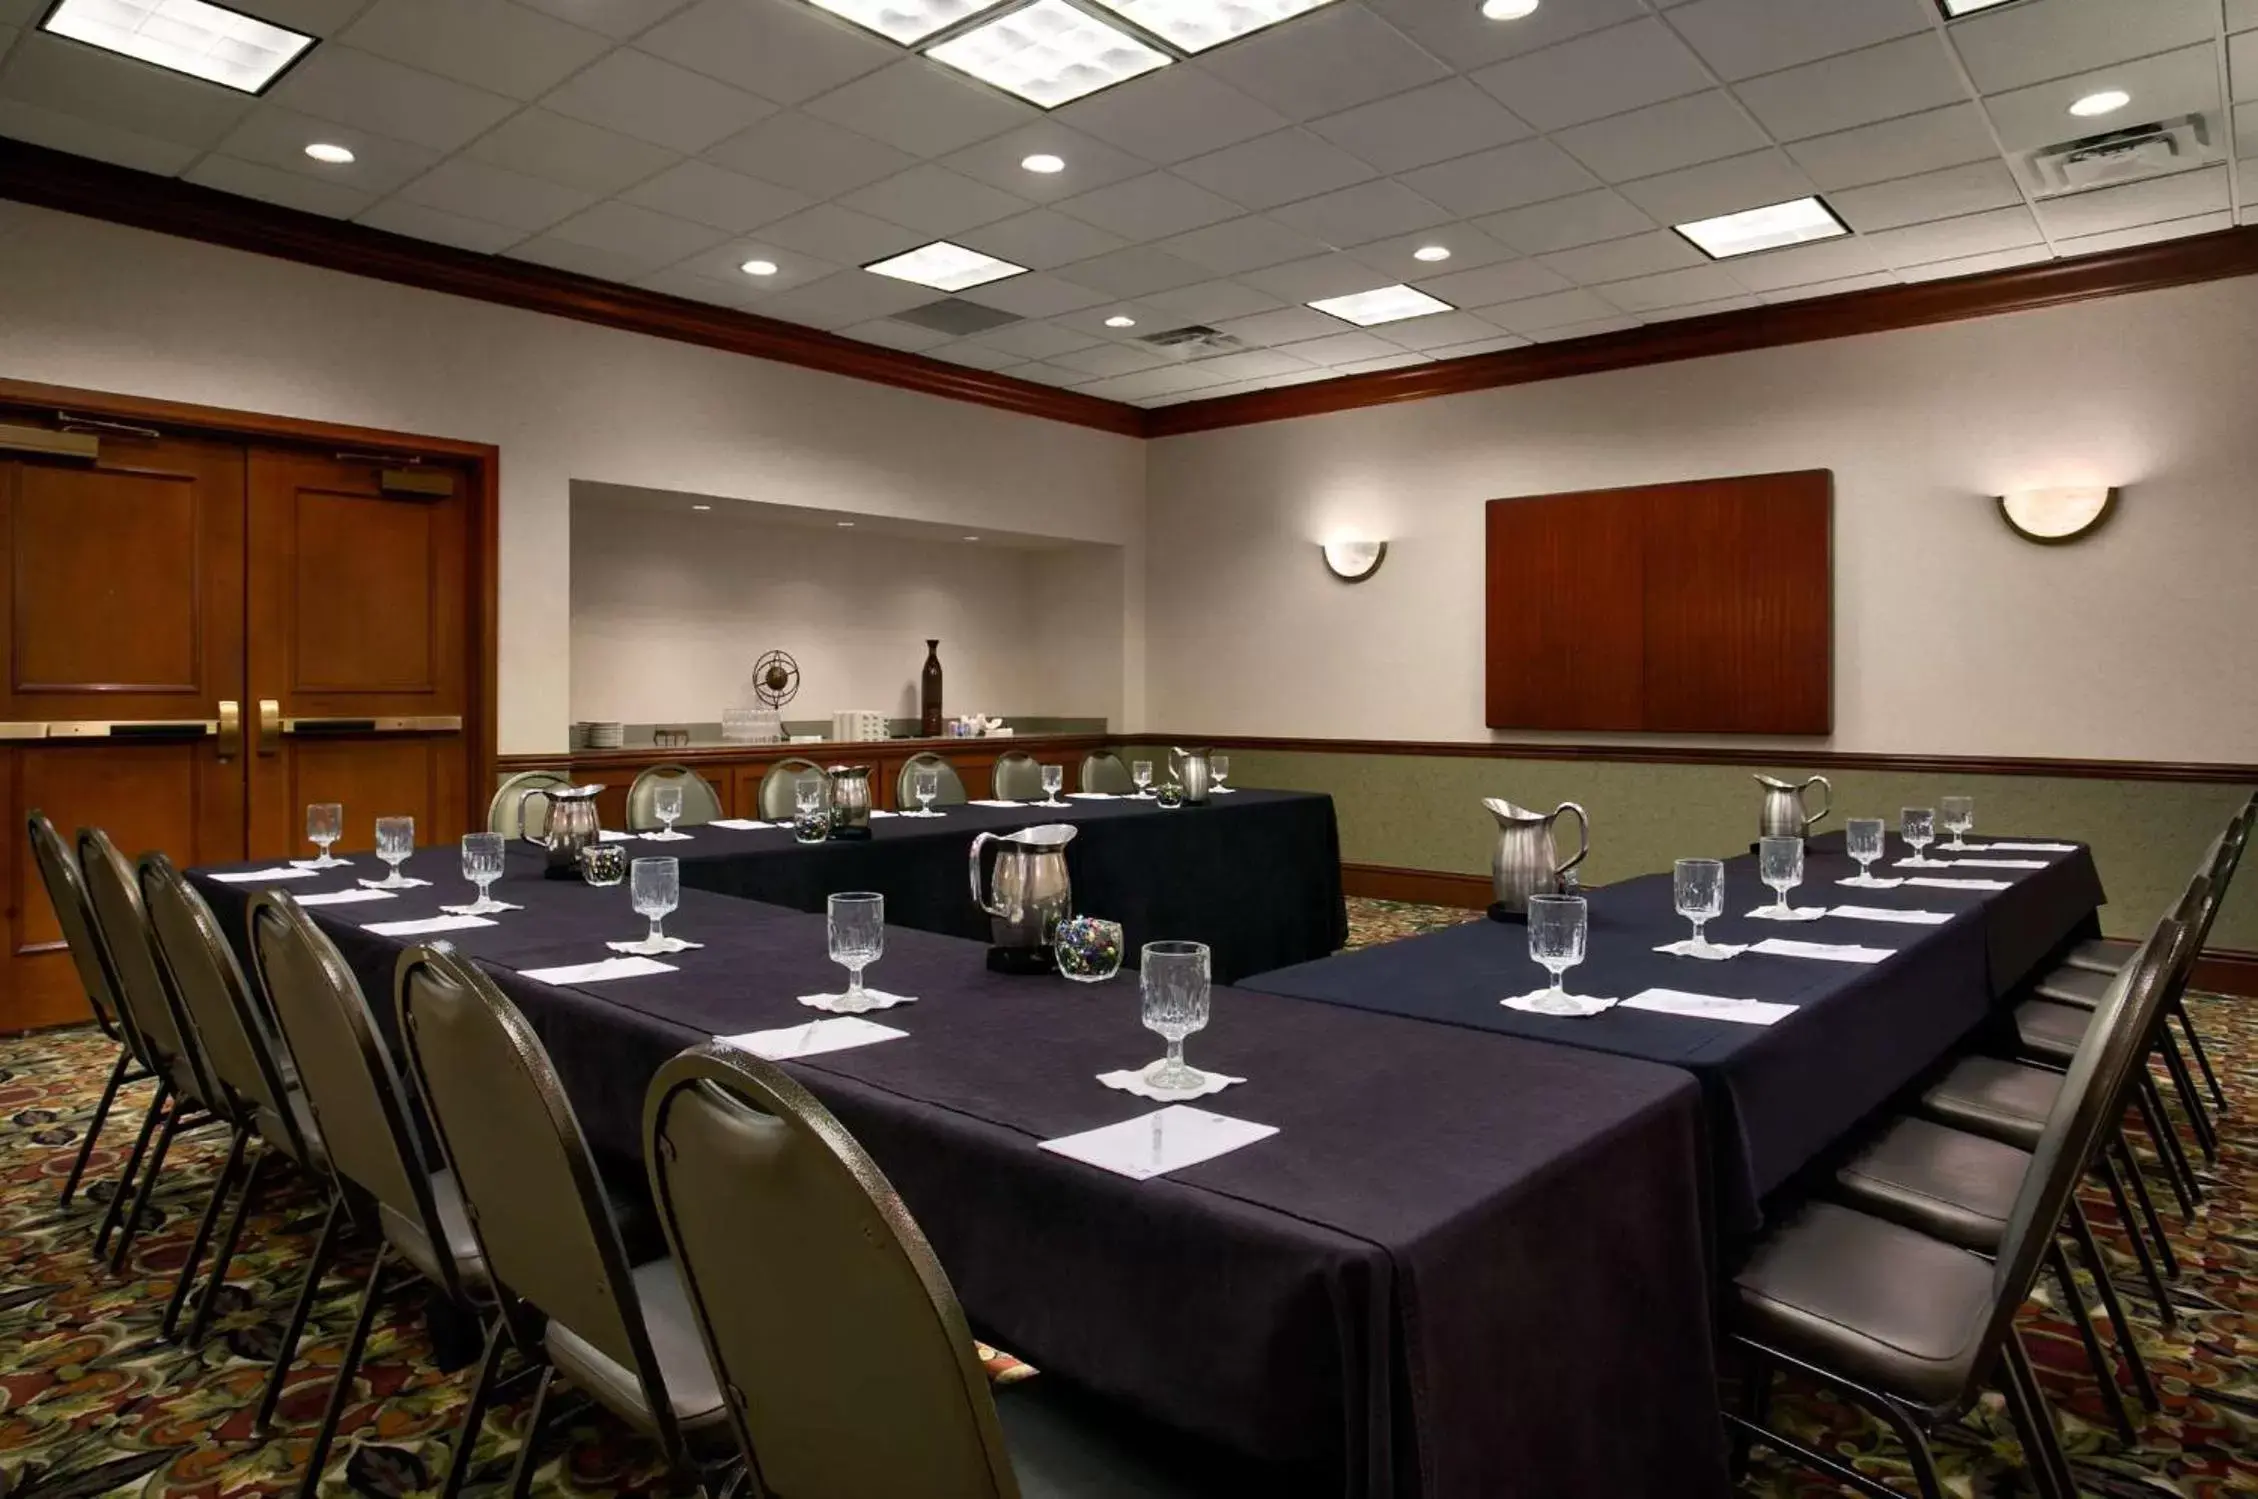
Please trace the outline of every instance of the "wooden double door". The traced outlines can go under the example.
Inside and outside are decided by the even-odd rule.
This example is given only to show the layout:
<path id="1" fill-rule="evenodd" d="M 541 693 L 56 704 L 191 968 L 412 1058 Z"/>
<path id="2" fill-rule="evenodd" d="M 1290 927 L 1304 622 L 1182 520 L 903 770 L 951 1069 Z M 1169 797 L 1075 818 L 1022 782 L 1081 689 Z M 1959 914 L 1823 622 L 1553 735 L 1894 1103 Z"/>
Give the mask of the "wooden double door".
<path id="1" fill-rule="evenodd" d="M 303 839 L 306 804 L 338 801 L 346 808 L 342 852 L 371 848 L 377 815 L 414 815 L 422 843 L 457 838 L 473 817 L 478 655 L 473 635 L 476 474 L 433 463 L 102 421 L 0 405 L 0 775 L 9 817 L 0 871 L 5 877 L 6 958 L 0 977 L 0 1032 L 68 1022 L 88 1013 L 24 833 L 28 812 L 42 810 L 68 839 L 79 826 L 102 826 L 129 857 L 160 848 L 181 865 L 312 852 Z"/>

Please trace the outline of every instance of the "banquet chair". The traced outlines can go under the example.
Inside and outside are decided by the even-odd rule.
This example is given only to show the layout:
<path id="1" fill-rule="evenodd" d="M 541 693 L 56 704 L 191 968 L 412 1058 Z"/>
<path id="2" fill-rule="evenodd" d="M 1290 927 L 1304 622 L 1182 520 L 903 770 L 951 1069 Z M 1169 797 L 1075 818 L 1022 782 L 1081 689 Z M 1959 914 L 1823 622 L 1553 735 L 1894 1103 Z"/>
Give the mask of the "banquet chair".
<path id="1" fill-rule="evenodd" d="M 27 818 L 29 837 L 42 882 L 99 1030 L 116 1046 L 118 1052 L 61 1192 L 58 1208 L 69 1207 L 121 1088 L 158 1075 L 147 1059 L 141 1040 L 118 998 L 119 988 L 93 912 L 77 859 L 41 810 L 31 809 Z"/>
<path id="2" fill-rule="evenodd" d="M 799 757 L 791 757 L 777 762 L 769 767 L 759 784 L 760 818 L 771 821 L 789 822 L 796 811 L 796 784 L 799 779 L 807 774 L 826 775 L 824 768 L 811 760 Z"/>
<path id="3" fill-rule="evenodd" d="M 913 1495 L 926 1499 L 1178 1499 L 1200 1493 L 1148 1439 L 1133 1442 L 1046 1395 L 1041 1377 L 992 1397 L 956 1294 L 927 1241 L 876 1164 L 820 1102 L 774 1065 L 716 1041 L 684 1052 L 659 1068 L 645 1104 L 645 1154 L 655 1198 L 703 1345 L 731 1398 L 726 1415 L 757 1492 L 772 1495 Z"/>
<path id="4" fill-rule="evenodd" d="M 1086 755 L 1081 763 L 1077 788 L 1086 792 L 1097 792 L 1115 795 L 1128 795 L 1136 790 L 1130 772 L 1118 754 L 1110 750 L 1100 750 Z"/>
<path id="5" fill-rule="evenodd" d="M 942 755 L 930 751 L 918 753 L 905 762 L 898 774 L 895 792 L 895 807 L 906 810 L 919 806 L 914 793 L 915 772 L 921 769 L 932 769 L 937 773 L 938 787 L 932 806 L 963 806 L 969 799 L 961 777 L 952 762 Z"/>
<path id="6" fill-rule="evenodd" d="M 200 1040 L 214 1091 L 208 1102 L 231 1126 L 231 1146 L 180 1272 L 161 1324 L 164 1335 L 173 1338 L 207 1244 L 249 1149 L 256 1146 L 189 1332 L 190 1347 L 201 1345 L 247 1218 L 260 1194 L 267 1166 L 276 1158 L 327 1186 L 328 1162 L 303 1093 L 295 1090 L 265 1010 L 257 1004 L 208 904 L 160 851 L 142 857 L 137 876 L 163 970 Z"/>
<path id="7" fill-rule="evenodd" d="M 1747 1364 L 1740 1409 L 1726 1412 L 1738 1466 L 1752 1437 L 1855 1490 L 1887 1499 L 1892 1491 L 1837 1459 L 1767 1426 L 1771 1375 L 1780 1366 L 1801 1370 L 1872 1411 L 1901 1438 L 1924 1499 L 1943 1499 L 1943 1487 L 1924 1433 L 1968 1411 L 1988 1376 L 1998 1371 L 2039 1499 L 2075 1499 L 2077 1487 L 2014 1321 L 2050 1251 L 2084 1165 L 2110 1121 L 2121 1076 L 2138 1064 L 2139 1040 L 2134 1027 L 2117 1023 L 2122 1007 L 2154 1005 L 2152 990 L 2167 978 L 2166 952 L 2152 949 L 2133 970 L 2077 1050 L 2012 1202 L 1993 1259 L 1838 1202 L 1814 1200 L 1766 1235 L 1734 1278 L 1726 1299 L 1727 1329 Z M 2177 943 L 2177 927 L 2165 924 L 2165 942 Z"/>
<path id="8" fill-rule="evenodd" d="M 101 1255 L 114 1229 L 117 1237 L 110 1261 L 112 1270 L 122 1269 L 176 1136 L 184 1129 L 195 1130 L 223 1121 L 210 1102 L 216 1095 L 196 1031 L 160 969 L 153 933 L 131 868 L 102 829 L 79 830 L 79 862 L 96 920 L 119 983 L 119 994 L 159 1078 L 143 1131 L 97 1232 L 96 1254 Z M 155 1145 L 143 1162 L 143 1148 L 155 1128 Z M 132 1206 L 120 1217 L 131 1188 Z"/>
<path id="9" fill-rule="evenodd" d="M 675 1473 L 704 1477 L 703 1454 L 729 1452 L 723 1396 L 699 1339 L 674 1264 L 665 1257 L 633 1268 L 580 1127 L 545 1050 L 521 1014 L 485 974 L 444 946 L 418 946 L 401 955 L 395 990 L 404 1046 L 444 1154 L 469 1206 L 469 1220 L 494 1286 L 497 1311 L 459 1432 L 444 1495 L 452 1499 L 465 1479 L 506 1342 L 540 1363 L 534 1403 L 509 1489 L 523 1497 L 535 1465 L 555 1374 L 562 1372 L 574 1386 L 655 1440 Z"/>
<path id="10" fill-rule="evenodd" d="M 1012 750 L 999 756 L 992 769 L 992 795 L 993 799 L 1029 801 L 1042 798 L 1044 793 L 1041 781 L 1041 764 L 1024 751 Z"/>
<path id="11" fill-rule="evenodd" d="M 565 770 L 533 769 L 512 774 L 501 783 L 490 800 L 485 823 L 486 829 L 513 838 L 520 836 L 541 837 L 546 831 L 549 804 L 544 800 L 526 808 L 522 800 L 529 791 L 561 789 L 575 784 Z M 530 814 L 538 819 L 538 825 L 527 826 L 524 818 Z"/>
<path id="12" fill-rule="evenodd" d="M 331 1396 L 306 1460 L 299 1492 L 313 1499 L 358 1371 L 383 1284 L 401 1260 L 457 1308 L 475 1311 L 474 1294 L 486 1289 L 488 1275 L 452 1172 L 431 1170 L 419 1143 L 405 1088 L 355 976 L 331 940 L 287 892 L 267 889 L 252 897 L 246 917 L 254 972 L 268 999 L 329 1160 L 331 1189 L 325 1218 L 254 1418 L 255 1431 L 266 1433 L 345 1222 L 375 1229 L 378 1243 L 353 1326 L 335 1368 Z"/>
<path id="13" fill-rule="evenodd" d="M 687 765 L 668 764 L 646 768 L 638 774 L 629 789 L 626 805 L 628 831 L 641 832 L 657 830 L 662 824 L 654 809 L 656 790 L 663 785 L 679 784 L 682 791 L 681 813 L 674 825 L 683 828 L 702 826 L 725 815 L 718 794 L 712 784 Z"/>

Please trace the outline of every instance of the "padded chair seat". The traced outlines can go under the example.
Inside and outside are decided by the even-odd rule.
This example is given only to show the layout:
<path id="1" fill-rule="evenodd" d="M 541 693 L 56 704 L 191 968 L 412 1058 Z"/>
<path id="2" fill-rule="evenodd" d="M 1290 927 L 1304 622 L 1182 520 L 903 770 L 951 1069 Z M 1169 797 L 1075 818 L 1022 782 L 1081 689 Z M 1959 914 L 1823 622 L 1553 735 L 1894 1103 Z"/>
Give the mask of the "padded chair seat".
<path id="1" fill-rule="evenodd" d="M 730 1441 L 721 1391 L 673 1260 L 668 1257 L 642 1265 L 631 1272 L 649 1338 L 675 1418 L 687 1437 L 706 1433 Z M 631 1365 L 621 1363 L 554 1318 L 546 1325 L 545 1346 L 558 1371 L 599 1401 L 649 1431 L 654 1427 L 637 1373 Z"/>
<path id="2" fill-rule="evenodd" d="M 1061 1388 L 1055 1380 L 1039 1376 L 996 1392 L 995 1403 L 1022 1499 L 1206 1499 L 1227 1492 L 1220 1481 L 1200 1482 L 1196 1457 L 1189 1453 L 1171 1463 L 1166 1442 L 1149 1428 L 1112 1418 L 1088 1399 Z"/>
<path id="3" fill-rule="evenodd" d="M 1836 1187 L 1851 1206 L 1975 1252 L 1991 1255 L 1998 1251 L 2015 1201 L 2033 1158 L 2027 1150 L 1915 1117 L 1893 1121 L 1836 1173 Z"/>
<path id="4" fill-rule="evenodd" d="M 2135 940 L 2116 938 L 2100 938 L 2081 942 L 2072 947 L 2063 959 L 2066 966 L 2107 974 L 2115 974 L 2133 960 L 2141 945 Z"/>
<path id="5" fill-rule="evenodd" d="M 1948 1073 L 1921 1096 L 1922 1111 L 1945 1124 L 2028 1150 L 2035 1150 L 2060 1089 L 2063 1074 L 2007 1060 L 1976 1055 L 1957 1062 Z"/>
<path id="6" fill-rule="evenodd" d="M 2072 1060 L 2092 1017 L 2092 1011 L 2042 998 L 2028 1000 L 2016 1009 L 2014 1017 L 2020 1043 L 2029 1055 L 2066 1065 Z"/>
<path id="7" fill-rule="evenodd" d="M 431 1175 L 430 1185 L 439 1224 L 461 1277 L 475 1285 L 486 1279 L 483 1259 L 452 1172 L 444 1169 Z M 387 1206 L 379 1206 L 380 1225 L 387 1240 L 436 1286 L 448 1283 L 442 1263 L 421 1224 Z"/>
<path id="8" fill-rule="evenodd" d="M 2038 984 L 2036 993 L 2043 998 L 2090 1011 L 2096 1009 L 2106 995 L 2114 975 L 2066 966 L 2048 973 Z"/>
<path id="9" fill-rule="evenodd" d="M 1973 1254 L 1895 1223 L 1832 1202 L 1810 1203 L 1761 1244 L 1736 1277 L 1730 1315 L 1734 1332 L 1899 1398 L 1930 1407 L 1949 1405 L 1964 1393 L 1993 1303 L 1993 1265 Z"/>

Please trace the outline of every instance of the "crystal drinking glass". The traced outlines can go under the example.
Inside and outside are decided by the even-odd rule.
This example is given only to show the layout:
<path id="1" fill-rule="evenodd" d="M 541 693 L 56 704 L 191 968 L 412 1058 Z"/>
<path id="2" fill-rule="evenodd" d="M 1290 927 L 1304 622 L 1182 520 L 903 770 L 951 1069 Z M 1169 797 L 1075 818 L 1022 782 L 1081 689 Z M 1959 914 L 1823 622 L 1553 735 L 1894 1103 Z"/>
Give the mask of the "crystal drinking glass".
<path id="1" fill-rule="evenodd" d="M 1971 847 L 1964 841 L 1965 835 L 1973 828 L 1974 810 L 1973 798 L 1966 796 L 1945 796 L 1939 800 L 1939 810 L 1942 823 L 1952 835 L 1951 840 L 1939 845 L 1942 850 L 1964 851 Z"/>
<path id="2" fill-rule="evenodd" d="M 483 915 L 503 909 L 503 904 L 491 898 L 489 886 L 501 876 L 504 866 L 504 839 L 502 834 L 490 831 L 465 834 L 460 841 L 462 874 L 477 888 L 477 897 L 472 904 L 461 909 L 459 914 Z"/>
<path id="3" fill-rule="evenodd" d="M 1545 1014 L 1580 1014 L 1580 1008 L 1564 988 L 1564 972 L 1583 961 L 1588 946 L 1588 905 L 1583 896 L 1539 895 L 1529 897 L 1527 914 L 1530 957 L 1549 972 L 1549 988 L 1532 1003 L 1535 1009 Z"/>
<path id="4" fill-rule="evenodd" d="M 1224 783 L 1231 767 L 1228 755 L 1217 754 L 1210 757 L 1211 789 L 1214 794 L 1229 794 L 1229 789 Z"/>
<path id="5" fill-rule="evenodd" d="M 662 823 L 662 833 L 670 839 L 674 833 L 674 824 L 682 814 L 683 804 L 683 787 L 679 784 L 662 784 L 653 787 L 653 811 Z"/>
<path id="6" fill-rule="evenodd" d="M 1930 861 L 1922 851 L 1935 839 L 1935 811 L 1929 808 L 1904 808 L 1901 813 L 1901 837 L 1912 850 L 1912 857 L 1903 862 L 1908 867 L 1942 867 L 1942 861 Z"/>
<path id="7" fill-rule="evenodd" d="M 409 887 L 410 883 L 401 873 L 400 868 L 413 853 L 415 839 L 413 818 L 409 816 L 378 817 L 375 824 L 377 852 L 380 859 L 391 868 L 386 879 L 373 883 L 376 888 L 396 889 Z"/>
<path id="8" fill-rule="evenodd" d="M 1141 948 L 1142 1024 L 1167 1041 L 1167 1055 L 1144 1073 L 1144 1082 L 1162 1092 L 1189 1092 L 1206 1084 L 1207 1076 L 1183 1062 L 1184 1038 L 1206 1026 L 1211 1005 L 1210 950 L 1206 944 L 1187 941 L 1154 941 Z"/>
<path id="9" fill-rule="evenodd" d="M 1150 799 L 1152 795 L 1150 788 L 1153 776 L 1153 762 L 1146 760 L 1139 760 L 1132 763 L 1132 779 L 1137 788 L 1136 795 L 1139 799 Z"/>
<path id="10" fill-rule="evenodd" d="M 320 868 L 339 867 L 349 862 L 332 856 L 331 847 L 342 836 L 343 806 L 336 803 L 308 804 L 306 811 L 306 831 L 308 840 L 318 846 L 319 856 L 307 867 Z"/>
<path id="11" fill-rule="evenodd" d="M 679 901 L 679 860 L 670 856 L 635 858 L 630 865 L 629 876 L 632 908 L 649 920 L 649 931 L 636 949 L 647 954 L 668 951 L 662 928 L 663 918 L 677 908 Z"/>
<path id="12" fill-rule="evenodd" d="M 1041 784 L 1045 793 L 1045 798 L 1041 805 L 1050 806 L 1064 805 L 1058 796 L 1063 785 L 1063 765 L 1045 763 L 1040 768 Z"/>
<path id="13" fill-rule="evenodd" d="M 1725 873 L 1723 863 L 1714 859 L 1697 858 L 1676 860 L 1673 872 L 1674 909 L 1693 924 L 1692 945 L 1697 952 L 1707 952 L 1713 949 L 1704 934 L 1705 923 L 1723 913 Z"/>
<path id="14" fill-rule="evenodd" d="M 932 804 L 939 792 L 938 768 L 930 766 L 916 768 L 913 778 L 913 790 L 919 805 L 915 815 L 926 817 L 937 815 L 932 810 Z"/>
<path id="15" fill-rule="evenodd" d="M 1765 912 L 1774 919 L 1792 919 L 1793 914 L 1788 902 L 1788 892 L 1803 881 L 1805 854 L 1804 839 L 1792 836 L 1772 836 L 1759 839 L 1759 865 L 1762 882 L 1776 891 L 1776 903 Z"/>
<path id="16" fill-rule="evenodd" d="M 1878 883 L 1870 871 L 1870 866 L 1882 858 L 1885 851 L 1885 822 L 1879 818 L 1854 818 L 1846 821 L 1846 847 L 1848 854 L 1859 866 L 1859 873 L 1841 883 L 1856 886 L 1872 886 Z"/>
<path id="17" fill-rule="evenodd" d="M 884 950 L 884 897 L 881 893 L 853 892 L 830 895 L 827 900 L 827 932 L 830 958 L 848 969 L 851 978 L 847 992 L 835 998 L 832 1009 L 846 1013 L 861 1013 L 877 1007 L 863 983 L 863 969 L 881 958 Z"/>

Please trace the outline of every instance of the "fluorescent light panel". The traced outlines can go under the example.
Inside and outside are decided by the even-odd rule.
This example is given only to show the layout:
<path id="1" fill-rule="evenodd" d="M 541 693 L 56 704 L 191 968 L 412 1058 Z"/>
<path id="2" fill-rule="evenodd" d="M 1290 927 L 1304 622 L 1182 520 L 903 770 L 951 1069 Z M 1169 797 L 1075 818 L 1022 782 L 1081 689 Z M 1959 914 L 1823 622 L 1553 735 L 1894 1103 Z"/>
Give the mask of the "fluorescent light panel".
<path id="1" fill-rule="evenodd" d="M 1818 197 L 1807 197 L 1676 226 L 1676 231 L 1713 259 L 1726 259 L 1791 245 L 1846 236 L 1850 231 Z"/>
<path id="2" fill-rule="evenodd" d="M 1332 0 L 1098 0 L 1103 5 L 1188 53 L 1197 53 L 1328 4 Z"/>
<path id="3" fill-rule="evenodd" d="M 990 20 L 928 50 L 925 55 L 1044 108 L 1052 108 L 1166 65 L 1172 59 L 1146 43 L 1060 0 L 1041 1 Z"/>
<path id="4" fill-rule="evenodd" d="M 912 45 L 994 5 L 1001 0 L 812 0 L 816 6 L 904 45 Z"/>
<path id="5" fill-rule="evenodd" d="M 60 0 L 42 23 L 44 31 L 246 93 L 258 94 L 315 42 L 314 38 L 202 0 Z"/>
<path id="6" fill-rule="evenodd" d="M 944 241 L 938 241 L 863 267 L 870 272 L 953 293 L 1025 272 L 1027 268 Z"/>
<path id="7" fill-rule="evenodd" d="M 2010 3 L 2016 0 L 1940 0 L 1940 6 L 1947 19 L 1955 19 Z"/>
<path id="8" fill-rule="evenodd" d="M 1397 284 L 1356 293 L 1313 301 L 1307 304 L 1311 308 L 1359 326 L 1368 327 L 1453 310 L 1452 305 L 1407 285 Z"/>

